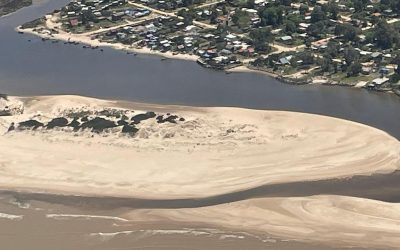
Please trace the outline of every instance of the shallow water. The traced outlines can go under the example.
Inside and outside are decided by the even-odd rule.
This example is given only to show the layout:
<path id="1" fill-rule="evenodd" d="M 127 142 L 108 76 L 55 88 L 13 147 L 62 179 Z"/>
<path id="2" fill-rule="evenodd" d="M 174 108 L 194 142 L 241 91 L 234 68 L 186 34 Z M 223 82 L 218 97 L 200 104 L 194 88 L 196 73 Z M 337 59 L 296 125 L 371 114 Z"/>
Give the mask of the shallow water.
<path id="1" fill-rule="evenodd" d="M 90 208 L 79 206 L 67 206 L 35 201 L 26 201 L 16 200 L 14 195 L 0 194 L 0 213 L 18 214 L 23 219 L 16 220 L 0 218 L 0 240 L 2 249 L 24 250 L 29 249 L 51 250 L 98 249 L 163 249 L 174 250 L 183 249 L 187 250 L 202 249 L 230 250 L 253 249 L 272 249 L 285 250 L 294 249 L 298 250 L 339 249 L 325 245 L 298 242 L 293 240 L 282 239 L 266 234 L 261 235 L 214 227 L 209 225 L 196 225 L 185 223 L 176 223 L 169 221 L 143 222 L 132 222 L 121 220 L 118 215 L 128 211 L 124 208 L 114 209 Z M 48 216 L 57 214 L 61 217 Z M 77 214 L 86 216 L 76 217 Z"/>

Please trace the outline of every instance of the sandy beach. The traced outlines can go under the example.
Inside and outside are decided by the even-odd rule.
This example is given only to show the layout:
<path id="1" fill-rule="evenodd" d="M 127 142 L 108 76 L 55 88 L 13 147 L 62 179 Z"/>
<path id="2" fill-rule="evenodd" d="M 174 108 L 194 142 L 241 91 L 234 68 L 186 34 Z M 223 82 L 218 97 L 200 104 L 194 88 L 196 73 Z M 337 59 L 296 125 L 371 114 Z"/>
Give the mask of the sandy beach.
<path id="1" fill-rule="evenodd" d="M 367 175 L 393 172 L 400 167 L 400 149 L 398 141 L 382 131 L 363 125 L 338 119 L 314 115 L 289 112 L 248 110 L 236 108 L 201 108 L 174 106 L 158 107 L 154 105 L 131 103 L 123 103 L 72 96 L 35 97 L 25 102 L 25 114 L 0 118 L 2 133 L 0 144 L 1 187 L 7 189 L 30 190 L 76 194 L 163 199 L 205 197 L 249 189 L 267 184 L 349 177 L 355 175 Z M 67 110 L 82 111 L 102 110 L 107 106 L 137 115 L 153 110 L 158 115 L 169 113 L 184 118 L 183 122 L 159 124 L 154 118 L 137 124 L 138 132 L 132 137 L 120 135 L 118 126 L 99 134 L 84 130 L 72 132 L 61 128 L 14 131 L 7 132 L 11 124 L 33 119 L 43 122 L 65 115 Z"/>

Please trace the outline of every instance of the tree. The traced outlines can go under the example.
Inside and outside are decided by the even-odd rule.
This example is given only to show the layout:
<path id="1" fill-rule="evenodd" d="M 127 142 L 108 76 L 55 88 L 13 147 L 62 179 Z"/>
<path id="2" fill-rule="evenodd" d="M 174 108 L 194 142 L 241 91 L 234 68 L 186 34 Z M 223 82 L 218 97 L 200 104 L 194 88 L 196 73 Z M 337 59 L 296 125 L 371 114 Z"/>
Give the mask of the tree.
<path id="1" fill-rule="evenodd" d="M 267 51 L 270 49 L 267 43 L 272 41 L 273 37 L 269 28 L 257 28 L 259 29 L 255 29 L 250 32 L 249 35 L 252 40 L 254 46 L 256 50 L 261 51 Z"/>
<path id="2" fill-rule="evenodd" d="M 217 22 L 218 14 L 216 8 L 215 8 L 213 9 L 212 10 L 210 16 L 210 23 L 212 24 L 216 24 Z"/>
<path id="3" fill-rule="evenodd" d="M 283 20 L 283 11 L 281 8 L 273 7 L 269 7 L 271 8 L 267 8 L 261 11 L 260 16 L 261 20 L 261 24 L 264 26 L 269 25 L 276 26 L 282 24 Z"/>
<path id="4" fill-rule="evenodd" d="M 355 12 L 359 12 L 363 11 L 365 5 L 364 4 L 361 0 L 352 0 L 352 3 L 355 10 Z"/>
<path id="5" fill-rule="evenodd" d="M 332 62 L 332 57 L 331 59 L 330 55 L 325 55 L 320 62 L 321 71 L 324 72 L 329 72 L 333 61 Z"/>
<path id="6" fill-rule="evenodd" d="M 338 36 L 343 36 L 343 39 L 346 41 L 356 41 L 358 37 L 357 38 L 358 31 L 354 26 L 348 23 L 344 23 L 346 24 L 340 24 L 336 25 L 335 30 L 335 34 Z"/>
<path id="7" fill-rule="evenodd" d="M 307 51 L 303 51 L 303 52 L 298 53 L 297 58 L 298 56 L 298 59 L 303 61 L 303 64 L 308 65 L 313 64 L 314 62 L 314 56 L 311 52 Z"/>
<path id="8" fill-rule="evenodd" d="M 295 33 L 297 30 L 296 24 L 292 21 L 288 20 L 285 23 L 285 31 L 289 33 Z"/>
<path id="9" fill-rule="evenodd" d="M 340 46 L 337 42 L 330 40 L 327 45 L 327 47 L 325 51 L 326 54 L 333 58 L 336 58 L 338 56 L 339 52 Z"/>
<path id="10" fill-rule="evenodd" d="M 354 48 L 350 46 L 344 50 L 344 57 L 347 65 L 350 65 L 357 60 L 358 60 L 359 56 L 359 55 L 358 51 L 354 49 Z"/>
<path id="11" fill-rule="evenodd" d="M 349 66 L 347 70 L 347 75 L 348 77 L 352 76 L 356 76 L 361 72 L 362 68 L 361 64 L 359 62 L 355 62 Z"/>
<path id="12" fill-rule="evenodd" d="M 399 32 L 389 25 L 385 20 L 380 20 L 375 27 L 374 32 L 374 38 L 376 42 L 377 46 L 378 46 L 383 49 L 387 49 L 391 48 L 400 43 L 400 37 Z"/>
<path id="13" fill-rule="evenodd" d="M 247 0 L 246 7 L 252 9 L 256 8 L 255 7 L 255 0 Z"/>
<path id="14" fill-rule="evenodd" d="M 291 5 L 293 1 L 291 0 L 280 0 L 280 4 L 286 6 L 291 6 Z"/>
<path id="15" fill-rule="evenodd" d="M 326 32 L 325 33 L 326 27 L 325 22 L 323 21 L 319 21 L 321 22 L 313 23 L 307 28 L 307 33 L 311 36 L 318 38 L 322 38 L 322 37 Z"/>
<path id="16" fill-rule="evenodd" d="M 328 14 L 331 19 L 337 20 L 339 12 L 339 8 L 337 4 L 332 2 L 330 2 L 327 4 L 322 5 L 322 11 Z"/>
<path id="17" fill-rule="evenodd" d="M 326 15 L 325 13 L 320 6 L 316 6 L 313 10 L 311 14 L 311 22 L 314 23 L 322 21 L 326 19 Z"/>
<path id="18" fill-rule="evenodd" d="M 236 10 L 234 15 L 232 16 L 232 20 L 234 24 L 241 28 L 247 27 L 250 21 L 250 18 L 246 11 L 244 11 L 237 9 L 239 10 Z"/>
<path id="19" fill-rule="evenodd" d="M 299 10 L 301 15 L 303 15 L 307 12 L 309 11 L 309 6 L 305 4 L 301 4 Z"/>

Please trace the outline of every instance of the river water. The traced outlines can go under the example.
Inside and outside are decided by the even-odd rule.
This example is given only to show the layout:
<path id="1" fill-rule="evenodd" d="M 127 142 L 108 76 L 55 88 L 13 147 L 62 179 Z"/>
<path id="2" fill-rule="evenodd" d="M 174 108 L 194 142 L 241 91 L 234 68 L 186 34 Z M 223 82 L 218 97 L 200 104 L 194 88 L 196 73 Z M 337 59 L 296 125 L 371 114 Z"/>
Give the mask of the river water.
<path id="1" fill-rule="evenodd" d="M 400 139 L 400 98 L 394 95 L 379 93 L 373 93 L 363 90 L 340 87 L 318 86 L 293 86 L 281 83 L 274 79 L 262 74 L 242 73 L 227 74 L 202 68 L 194 62 L 175 60 L 161 61 L 159 57 L 144 55 L 135 56 L 111 49 L 99 50 L 84 49 L 81 45 L 67 45 L 60 43 L 43 42 L 39 38 L 25 34 L 21 35 L 14 31 L 15 27 L 65 5 L 69 0 L 46 0 L 7 16 L 0 18 L 0 92 L 16 95 L 73 94 L 165 104 L 177 104 L 201 106 L 232 106 L 262 109 L 287 110 L 327 115 L 364 123 L 384 130 Z"/>

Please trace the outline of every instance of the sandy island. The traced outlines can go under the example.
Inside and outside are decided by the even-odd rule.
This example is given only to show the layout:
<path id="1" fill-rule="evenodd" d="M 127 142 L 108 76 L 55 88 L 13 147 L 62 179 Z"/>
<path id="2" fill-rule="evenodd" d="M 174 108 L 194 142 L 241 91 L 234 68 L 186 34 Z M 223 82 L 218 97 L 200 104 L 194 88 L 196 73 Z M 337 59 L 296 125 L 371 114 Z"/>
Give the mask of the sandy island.
<path id="1" fill-rule="evenodd" d="M 266 184 L 348 177 L 355 175 L 368 175 L 378 172 L 392 172 L 400 167 L 400 148 L 398 140 L 379 130 L 353 122 L 322 116 L 290 112 L 249 110 L 236 108 L 200 108 L 176 106 L 165 106 L 100 100 L 73 96 L 52 96 L 20 99 L 25 102 L 25 114 L 4 117 L 0 117 L 1 136 L 0 145 L 0 187 L 4 189 L 30 190 L 76 194 L 168 199 L 179 198 L 199 198 L 253 188 Z M 136 125 L 138 132 L 133 136 L 121 135 L 119 126 L 97 134 L 87 130 L 72 131 L 64 128 L 8 131 L 11 124 L 33 119 L 46 123 L 52 118 L 61 117 L 68 112 L 103 110 L 106 106 L 124 111 L 129 117 L 152 110 L 158 115 L 173 114 L 185 119 L 176 123 L 158 123 L 155 118 L 145 120 Z"/>

